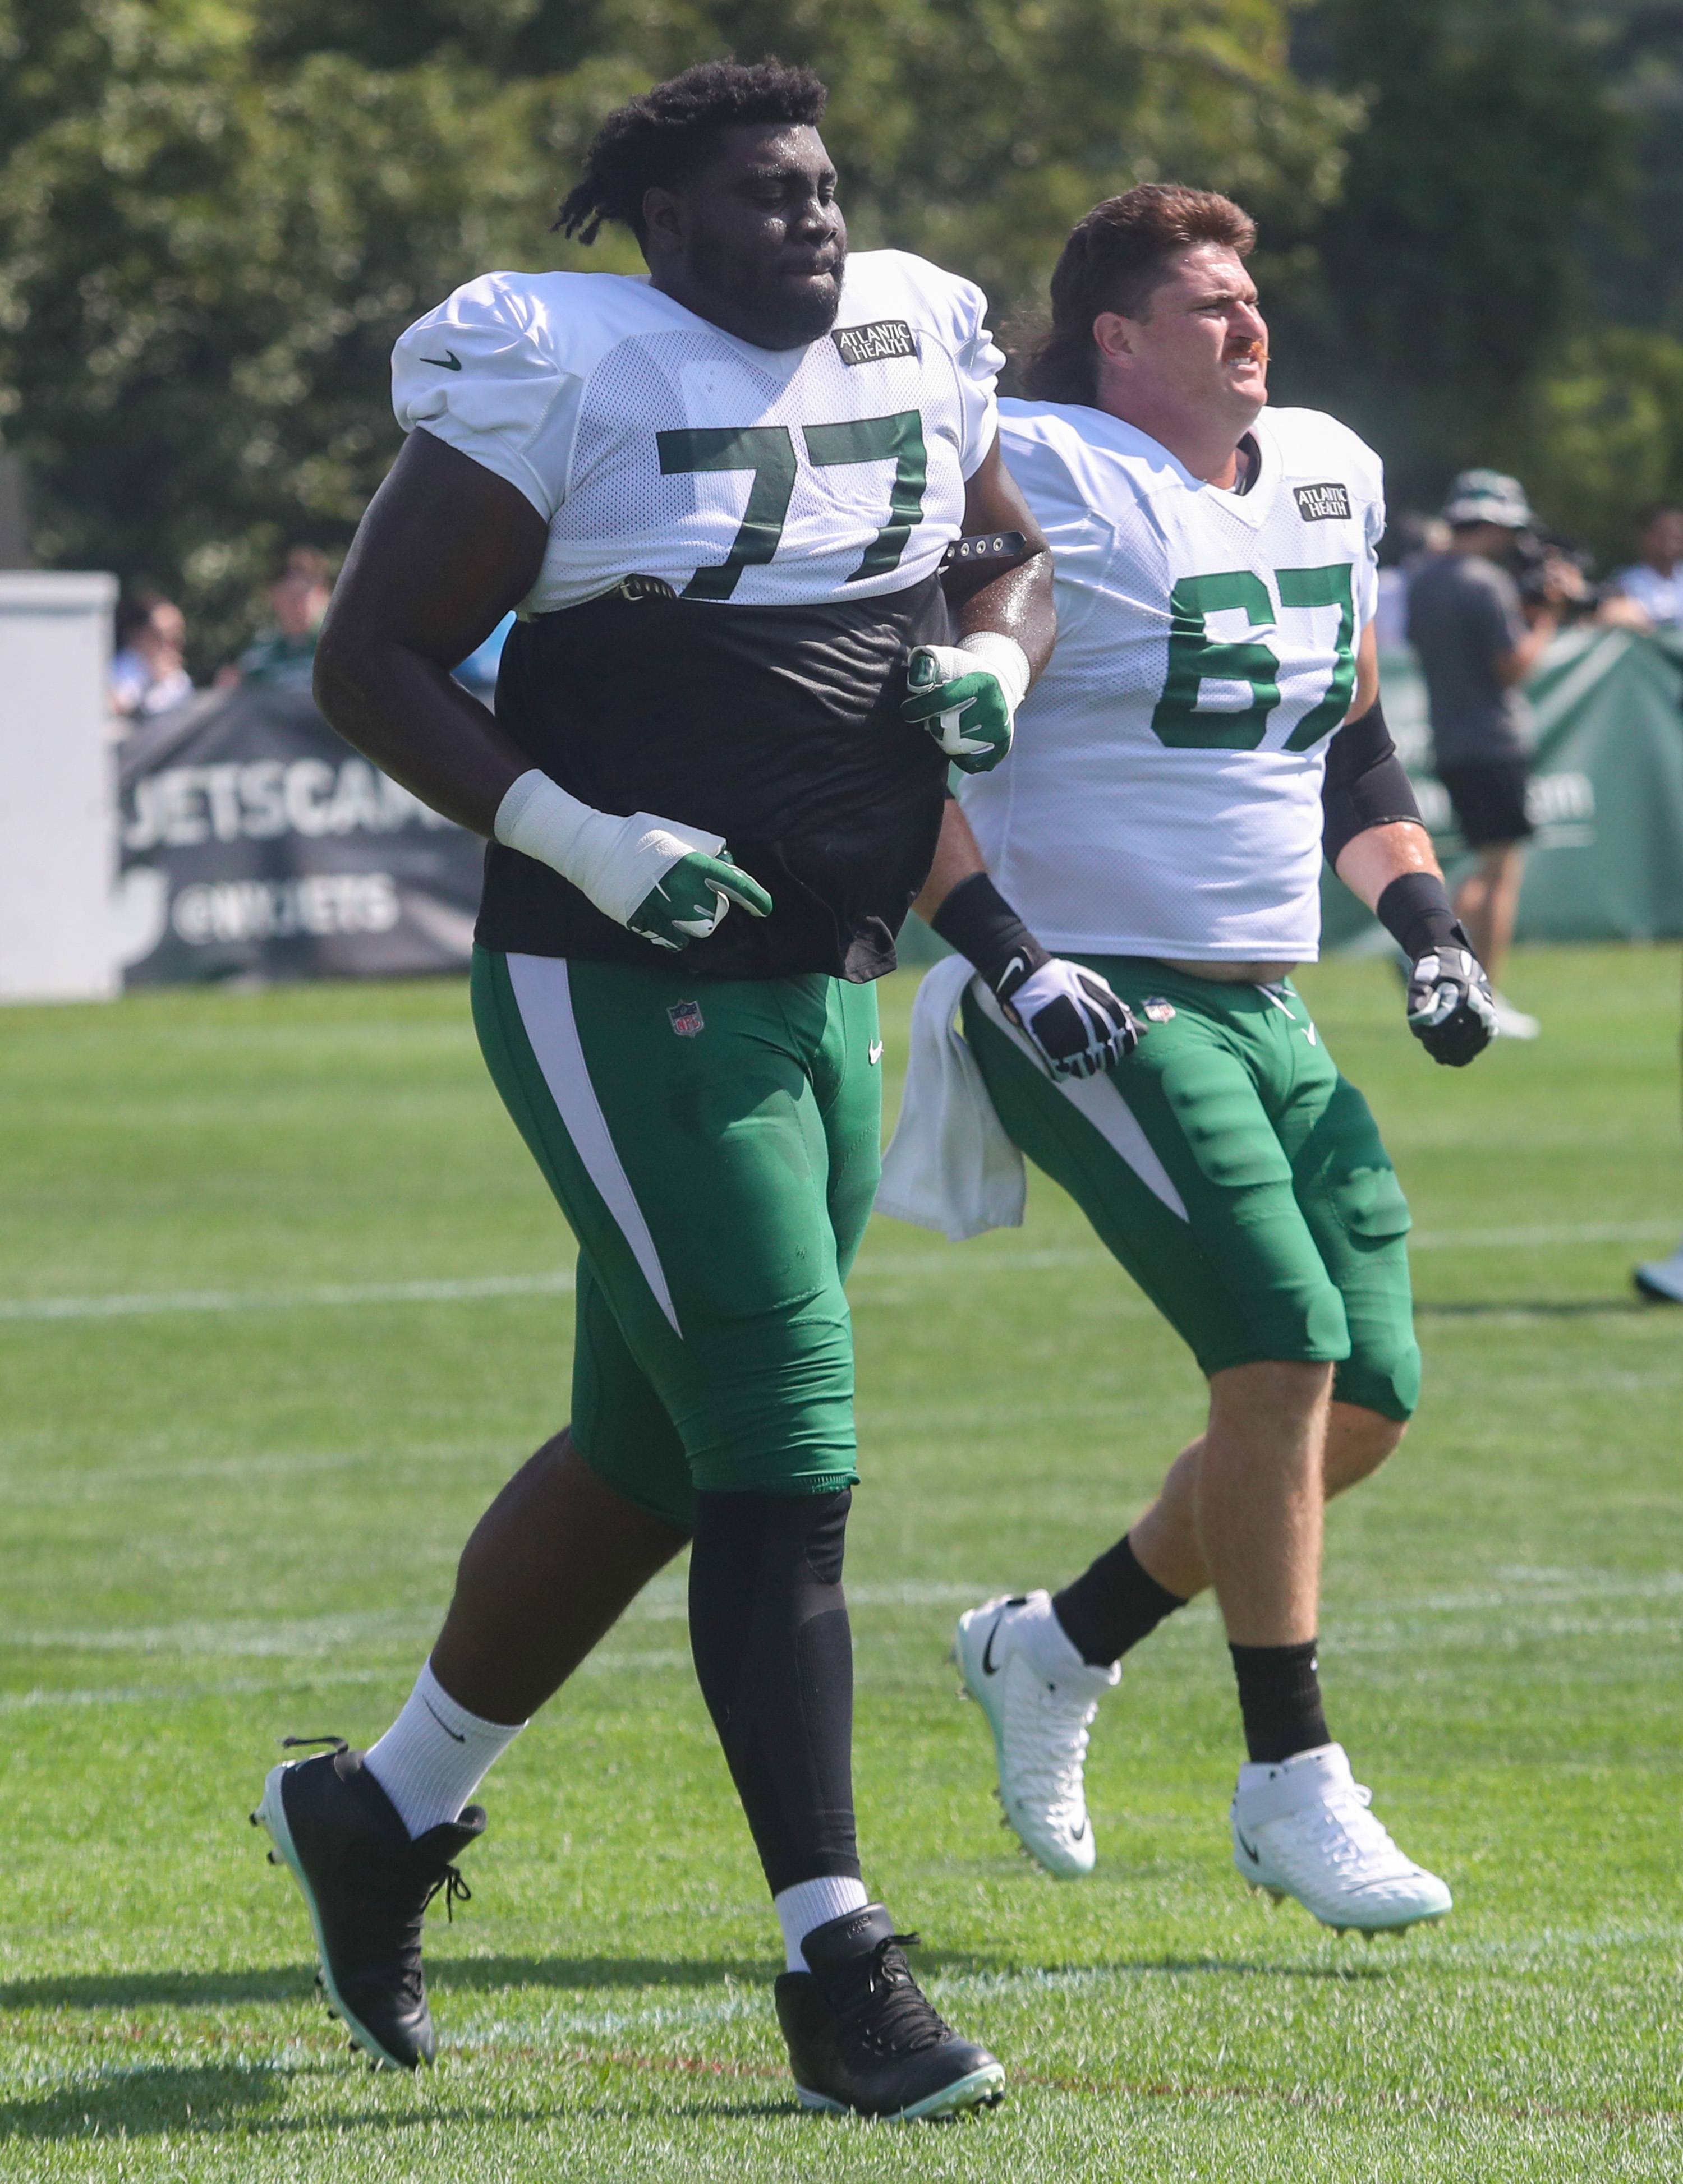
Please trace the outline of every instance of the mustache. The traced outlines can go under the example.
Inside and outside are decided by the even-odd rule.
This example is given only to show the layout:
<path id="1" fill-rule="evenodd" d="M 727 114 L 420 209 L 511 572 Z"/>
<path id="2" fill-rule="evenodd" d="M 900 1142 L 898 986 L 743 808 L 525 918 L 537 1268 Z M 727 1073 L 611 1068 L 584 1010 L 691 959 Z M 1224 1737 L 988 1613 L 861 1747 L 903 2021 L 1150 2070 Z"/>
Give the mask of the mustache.
<path id="1" fill-rule="evenodd" d="M 1270 353 L 1265 343 L 1255 337 L 1232 345 L 1224 351 L 1223 361 L 1235 361 L 1246 360 L 1263 364 L 1269 360 Z"/>

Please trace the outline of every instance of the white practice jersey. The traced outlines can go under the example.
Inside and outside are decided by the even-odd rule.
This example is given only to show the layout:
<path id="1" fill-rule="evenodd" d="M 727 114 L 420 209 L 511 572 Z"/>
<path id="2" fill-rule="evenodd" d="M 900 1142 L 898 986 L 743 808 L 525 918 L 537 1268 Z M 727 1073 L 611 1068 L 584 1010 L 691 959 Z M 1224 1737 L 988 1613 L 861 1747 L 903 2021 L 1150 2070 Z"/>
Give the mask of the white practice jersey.
<path id="1" fill-rule="evenodd" d="M 962 526 L 965 488 L 996 435 L 994 381 L 1002 359 L 983 322 L 984 300 L 976 287 L 908 254 L 878 250 L 847 260 L 839 315 L 831 335 L 789 351 L 761 350 L 700 318 L 640 278 L 599 273 L 493 273 L 468 283 L 401 336 L 393 353 L 393 407 L 404 430 L 422 427 L 515 485 L 549 524 L 549 550 L 522 615 L 543 615 L 599 597 L 632 575 L 656 578 L 685 598 L 745 605 L 810 604 L 902 593 L 928 577 Z"/>
<path id="2" fill-rule="evenodd" d="M 1308 410 L 1264 410 L 1252 429 L 1261 460 L 1248 493 L 1223 492 L 1194 477 L 1163 446 L 1095 408 L 1009 400 L 1000 405 L 1001 453 L 1052 543 L 1060 633 L 1053 660 L 1018 713 L 1013 752 L 1002 767 L 963 783 L 963 805 L 1000 887 L 1046 946 L 1059 950 L 1198 961 L 1312 961 L 1318 952 L 1323 774 L 1327 741 L 1345 719 L 1354 690 L 1354 649 L 1376 606 L 1375 547 L 1384 527 L 1382 468 L 1374 451 L 1334 419 Z"/>

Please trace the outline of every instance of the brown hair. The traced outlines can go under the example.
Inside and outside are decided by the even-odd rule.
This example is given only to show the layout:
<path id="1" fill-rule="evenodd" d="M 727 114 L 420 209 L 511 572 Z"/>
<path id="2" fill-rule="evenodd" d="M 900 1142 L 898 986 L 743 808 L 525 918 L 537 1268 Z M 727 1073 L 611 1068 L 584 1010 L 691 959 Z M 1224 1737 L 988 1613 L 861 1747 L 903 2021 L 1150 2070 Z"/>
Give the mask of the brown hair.
<path id="1" fill-rule="evenodd" d="M 132 637 L 148 627 L 156 609 L 170 603 L 163 593 L 152 587 L 141 586 L 131 590 L 125 590 L 120 596 L 114 610 L 114 625 L 116 643 L 119 649 L 125 647 Z"/>
<path id="2" fill-rule="evenodd" d="M 275 581 L 280 584 L 293 579 L 304 579 L 313 587 L 332 588 L 334 572 L 332 559 L 320 549 L 306 544 L 295 544 L 287 549 L 276 571 Z"/>
<path id="3" fill-rule="evenodd" d="M 1182 249 L 1202 244 L 1224 245 L 1246 258 L 1256 244 L 1256 224 L 1242 209 L 1224 196 L 1173 183 L 1144 184 L 1097 204 L 1073 228 L 1051 276 L 1052 331 L 1023 370 L 1023 390 L 1031 398 L 1091 404 L 1095 396 L 1097 352 L 1091 330 L 1099 314 L 1110 310 L 1139 320 L 1149 317 L 1151 294 L 1168 275 L 1170 259 Z"/>

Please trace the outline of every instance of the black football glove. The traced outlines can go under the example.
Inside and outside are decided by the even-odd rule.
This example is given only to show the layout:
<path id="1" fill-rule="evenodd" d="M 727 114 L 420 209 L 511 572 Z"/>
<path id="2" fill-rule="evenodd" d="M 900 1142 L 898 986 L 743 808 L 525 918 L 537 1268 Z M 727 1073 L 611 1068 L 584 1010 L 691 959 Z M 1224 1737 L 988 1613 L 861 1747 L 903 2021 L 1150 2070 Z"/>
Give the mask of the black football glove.
<path id="1" fill-rule="evenodd" d="M 1407 999 L 1407 1020 L 1411 1029 L 1437 1063 L 1456 1067 L 1465 1067 L 1498 1035 L 1491 988 L 1484 969 L 1468 946 L 1441 944 L 1414 959 L 1408 977 Z"/>
<path id="2" fill-rule="evenodd" d="M 1030 971 L 1018 959 L 995 986 L 996 1000 L 1034 1045 L 1054 1078 L 1087 1078 L 1113 1067 L 1134 1050 L 1143 1031 L 1127 1006 L 1099 974 L 1073 962 L 1053 957 Z"/>

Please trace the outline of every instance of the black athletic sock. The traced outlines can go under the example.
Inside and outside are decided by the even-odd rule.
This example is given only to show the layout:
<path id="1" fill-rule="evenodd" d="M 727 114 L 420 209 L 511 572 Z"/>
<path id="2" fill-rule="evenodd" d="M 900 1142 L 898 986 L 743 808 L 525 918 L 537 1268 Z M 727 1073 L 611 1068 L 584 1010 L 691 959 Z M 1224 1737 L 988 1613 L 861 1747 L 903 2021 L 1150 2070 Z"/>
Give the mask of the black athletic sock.
<path id="1" fill-rule="evenodd" d="M 1094 1562 L 1084 1574 L 1052 1597 L 1052 1607 L 1059 1624 L 1089 1664 L 1108 1667 L 1147 1635 L 1168 1615 L 1186 1602 L 1151 1578 L 1137 1561 L 1127 1535 Z"/>
<path id="2" fill-rule="evenodd" d="M 784 1497 L 765 1493 L 698 1493 L 689 1582 L 689 1630 L 697 1673 L 773 1896 L 798 1882 L 826 1875 L 860 1876 L 851 1785 L 852 1671 L 850 1632 L 841 1581 L 850 1490 L 837 1493 Z"/>
<path id="3" fill-rule="evenodd" d="M 1249 1759 L 1255 1763 L 1276 1763 L 1331 1741 L 1324 1715 L 1318 1677 L 1318 1640 L 1279 1646 L 1229 1646 L 1236 1676 Z"/>

